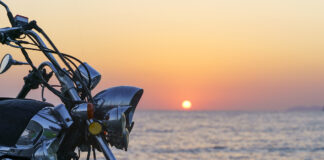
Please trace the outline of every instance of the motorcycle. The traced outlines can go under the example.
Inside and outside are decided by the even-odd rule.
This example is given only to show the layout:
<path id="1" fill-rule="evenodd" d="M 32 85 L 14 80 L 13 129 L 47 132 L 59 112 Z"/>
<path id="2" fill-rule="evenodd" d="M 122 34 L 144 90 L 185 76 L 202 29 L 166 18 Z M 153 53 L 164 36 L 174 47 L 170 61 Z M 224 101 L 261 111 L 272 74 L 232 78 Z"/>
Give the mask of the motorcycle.
<path id="1" fill-rule="evenodd" d="M 24 84 L 16 98 L 0 98 L 0 159 L 62 160 L 79 159 L 81 152 L 87 152 L 87 160 L 93 152 L 93 158 L 96 159 L 96 151 L 102 152 L 105 158 L 109 160 L 116 160 L 109 146 L 119 149 L 127 151 L 129 140 L 129 135 L 134 125 L 133 116 L 143 93 L 143 89 L 130 86 L 119 86 L 106 89 L 93 96 L 91 92 L 97 85 L 100 81 L 101 77 L 100 73 L 88 64 L 70 55 L 60 52 L 45 32 L 34 20 L 29 22 L 28 18 L 23 16 L 18 15 L 14 17 L 6 4 L 0 0 L 0 5 L 6 9 L 7 15 L 12 27 L 0 28 L 0 41 L 1 43 L 21 50 L 26 62 L 14 60 L 10 54 L 6 54 L 3 58 L 0 64 L 0 74 L 4 73 L 13 65 L 28 65 L 32 68 L 24 79 Z M 33 63 L 28 54 L 29 50 L 42 52 L 49 61 L 42 62 L 37 68 Z M 44 88 L 46 88 L 61 99 L 62 104 L 55 106 L 47 102 L 43 96 Z M 39 88 L 42 87 L 42 101 L 30 99 L 25 99 L 30 90 Z M 48 83 L 54 74 L 60 85 L 52 85 Z M 47 47 L 43 39 L 45 39 L 51 47 Z M 62 61 L 61 65 L 57 60 Z M 53 56 L 58 55 L 57 59 Z"/>

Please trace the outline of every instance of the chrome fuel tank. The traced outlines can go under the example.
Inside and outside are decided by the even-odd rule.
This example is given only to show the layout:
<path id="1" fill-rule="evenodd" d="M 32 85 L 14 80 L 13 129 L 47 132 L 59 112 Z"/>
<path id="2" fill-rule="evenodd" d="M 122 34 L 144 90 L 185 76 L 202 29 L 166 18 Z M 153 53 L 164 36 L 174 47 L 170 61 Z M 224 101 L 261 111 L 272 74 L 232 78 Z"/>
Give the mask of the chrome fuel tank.
<path id="1" fill-rule="evenodd" d="M 32 118 L 18 140 L 15 146 L 9 147 L 4 146 L 0 146 L 0 156 L 7 155 L 15 157 L 23 157 L 30 158 L 33 160 L 38 160 L 42 159 L 49 160 L 56 159 L 56 153 L 61 142 L 64 136 L 61 132 L 63 128 L 69 127 L 73 123 L 72 119 L 69 115 L 65 114 L 68 113 L 64 105 L 59 105 L 55 107 L 46 107 L 42 109 L 35 115 Z M 62 120 L 65 119 L 68 123 Z"/>

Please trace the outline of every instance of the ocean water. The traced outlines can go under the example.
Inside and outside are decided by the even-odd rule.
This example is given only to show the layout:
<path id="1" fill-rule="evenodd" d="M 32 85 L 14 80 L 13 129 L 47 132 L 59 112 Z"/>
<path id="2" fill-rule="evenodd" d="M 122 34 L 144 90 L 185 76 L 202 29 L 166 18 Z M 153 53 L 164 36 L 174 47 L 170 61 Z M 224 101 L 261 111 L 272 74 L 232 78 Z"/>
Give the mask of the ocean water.
<path id="1" fill-rule="evenodd" d="M 134 128 L 130 135 L 130 142 L 128 152 L 112 149 L 117 159 L 118 160 L 248 160 L 252 159 L 261 160 L 272 160 L 276 159 L 293 160 L 320 160 L 324 159 L 324 112 L 230 112 L 205 111 L 201 112 L 168 111 L 137 111 L 134 118 L 135 122 Z"/>

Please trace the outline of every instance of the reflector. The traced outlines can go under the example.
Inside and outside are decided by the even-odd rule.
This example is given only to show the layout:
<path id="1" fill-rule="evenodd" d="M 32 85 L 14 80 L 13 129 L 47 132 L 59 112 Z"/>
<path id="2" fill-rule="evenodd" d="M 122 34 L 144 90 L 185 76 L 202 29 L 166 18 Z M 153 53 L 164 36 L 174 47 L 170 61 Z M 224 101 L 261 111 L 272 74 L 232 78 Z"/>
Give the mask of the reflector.
<path id="1" fill-rule="evenodd" d="M 102 127 L 100 123 L 96 122 L 92 122 L 89 126 L 89 128 L 88 128 L 90 133 L 93 135 L 97 135 L 97 134 L 101 133 L 102 129 Z"/>

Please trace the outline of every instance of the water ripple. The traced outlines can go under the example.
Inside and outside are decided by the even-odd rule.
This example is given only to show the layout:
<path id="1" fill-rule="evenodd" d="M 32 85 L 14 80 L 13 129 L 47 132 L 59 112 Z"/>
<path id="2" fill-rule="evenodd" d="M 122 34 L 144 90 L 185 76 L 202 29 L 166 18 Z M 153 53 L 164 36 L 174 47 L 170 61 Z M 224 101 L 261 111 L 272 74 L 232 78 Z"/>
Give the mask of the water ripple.
<path id="1" fill-rule="evenodd" d="M 148 159 L 153 160 L 238 160 L 260 159 L 264 160 L 283 159 L 287 160 L 306 159 L 311 160 L 324 159 L 324 119 L 323 112 L 229 112 L 201 112 L 157 111 L 140 111 L 135 114 L 134 119 L 136 123 L 130 136 L 130 142 L 128 152 L 112 149 L 118 160 L 127 160 L 131 159 L 144 160 Z"/>

